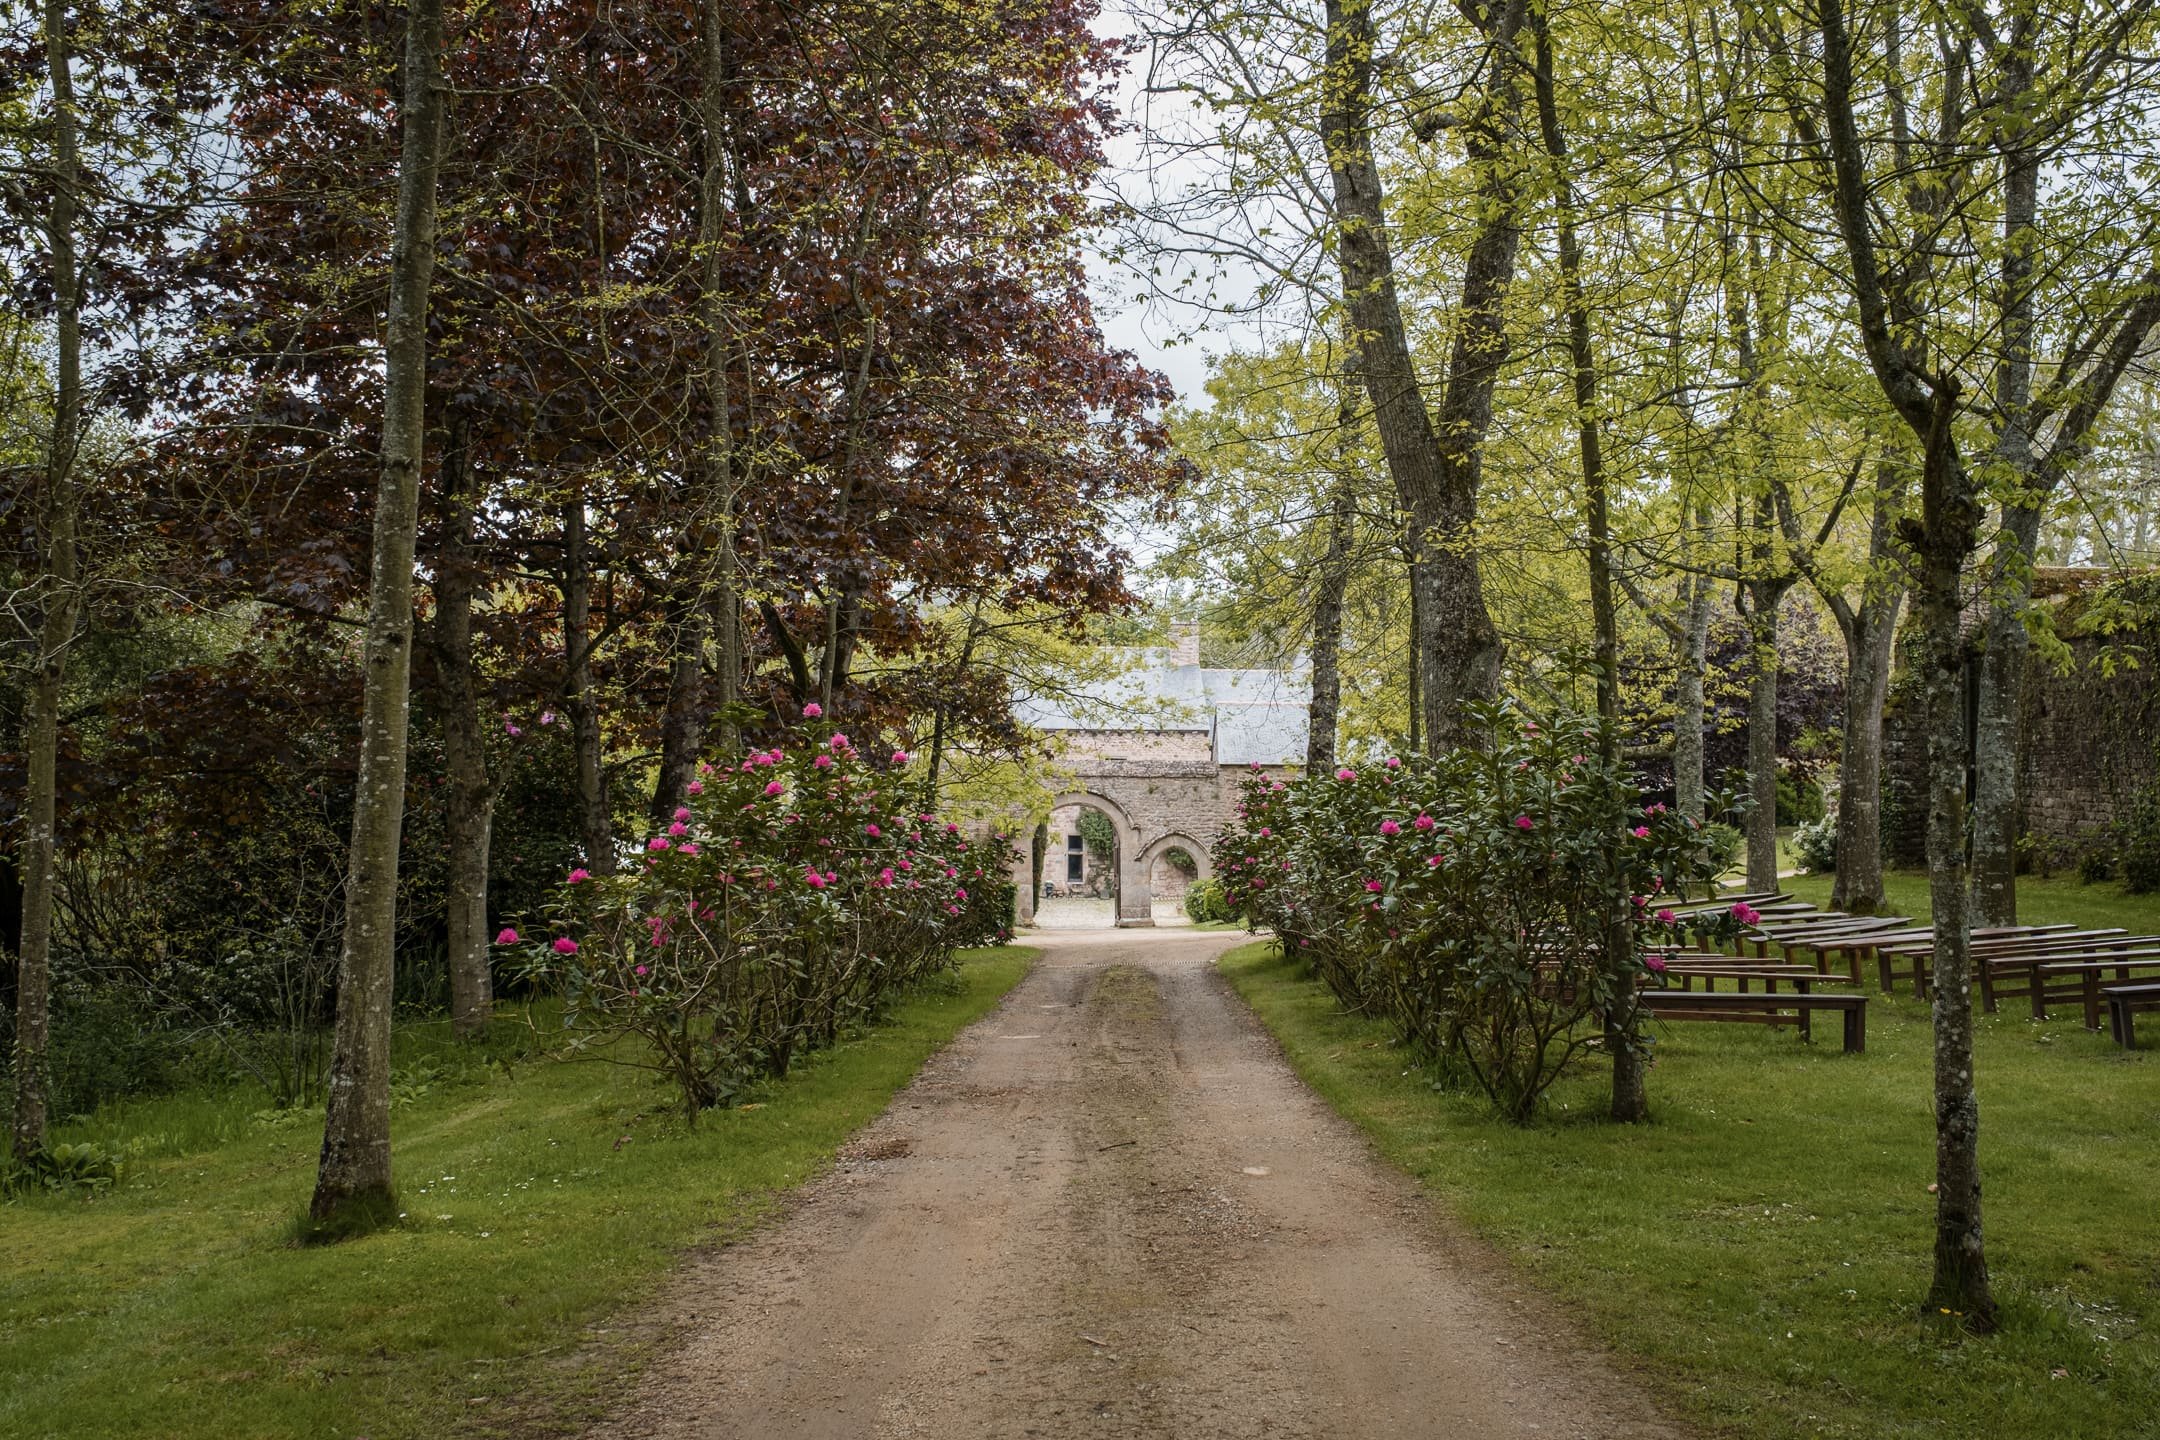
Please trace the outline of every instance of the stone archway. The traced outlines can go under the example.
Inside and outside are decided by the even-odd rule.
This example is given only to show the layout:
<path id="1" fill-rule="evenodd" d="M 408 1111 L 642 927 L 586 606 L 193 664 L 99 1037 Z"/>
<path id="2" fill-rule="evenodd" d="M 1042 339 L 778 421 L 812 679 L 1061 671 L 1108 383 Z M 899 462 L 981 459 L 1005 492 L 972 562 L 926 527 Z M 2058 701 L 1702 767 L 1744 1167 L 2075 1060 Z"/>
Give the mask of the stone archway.
<path id="1" fill-rule="evenodd" d="M 1113 923 L 1120 927 L 1152 925 L 1152 903 L 1145 864 L 1141 860 L 1143 849 L 1141 836 L 1126 808 L 1112 797 L 1091 786 L 1059 793 L 1047 808 L 1052 812 L 1069 806 L 1096 810 L 1109 820 L 1115 833 L 1116 901 Z M 1015 866 L 1016 921 L 1023 926 L 1033 922 L 1038 901 L 1032 854 L 1022 853 Z"/>

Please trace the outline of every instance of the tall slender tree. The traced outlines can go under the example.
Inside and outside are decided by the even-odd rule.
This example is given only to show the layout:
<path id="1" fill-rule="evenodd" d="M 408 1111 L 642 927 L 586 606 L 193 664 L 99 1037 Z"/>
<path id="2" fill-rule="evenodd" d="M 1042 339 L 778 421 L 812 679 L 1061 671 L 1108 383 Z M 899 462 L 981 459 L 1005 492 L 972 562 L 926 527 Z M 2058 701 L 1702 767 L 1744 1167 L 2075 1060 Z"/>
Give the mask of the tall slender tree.
<path id="1" fill-rule="evenodd" d="M 386 327 L 383 419 L 365 644 L 361 750 L 348 868 L 345 930 L 338 971 L 338 999 L 324 1139 L 310 1217 L 321 1233 L 333 1234 L 383 1223 L 395 1215 L 389 1111 L 391 1008 L 394 973 L 398 862 L 404 809 L 418 499 L 424 447 L 429 295 L 436 248 L 438 175 L 445 146 L 444 18 L 442 0 L 415 0 L 408 12 L 402 71 L 401 148 Z"/>
<path id="2" fill-rule="evenodd" d="M 80 153 L 73 49 L 66 0 L 45 0 L 43 38 L 51 105 L 50 134 L 51 191 L 45 225 L 55 318 L 54 385 L 44 470 L 38 603 L 41 615 L 25 724 L 27 734 L 24 821 L 17 862 L 23 881 L 22 930 L 17 959 L 17 1006 L 13 1063 L 14 1093 L 11 1145 L 18 1159 L 44 1151 L 48 1126 L 47 1057 L 54 906 L 60 716 L 67 653 L 75 633 L 80 598 L 77 541 L 80 495 L 77 466 L 84 411 L 82 375 L 82 279 L 78 262 L 77 224 L 85 179 Z"/>

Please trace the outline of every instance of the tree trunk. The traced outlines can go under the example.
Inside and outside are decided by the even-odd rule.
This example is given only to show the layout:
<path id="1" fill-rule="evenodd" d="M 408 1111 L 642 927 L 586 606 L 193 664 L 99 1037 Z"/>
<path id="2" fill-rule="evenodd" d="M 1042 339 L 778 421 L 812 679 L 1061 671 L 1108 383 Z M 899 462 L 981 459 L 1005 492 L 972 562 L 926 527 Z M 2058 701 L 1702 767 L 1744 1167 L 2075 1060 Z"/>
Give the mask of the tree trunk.
<path id="1" fill-rule="evenodd" d="M 1742 586 L 1751 599 L 1747 616 L 1752 667 L 1747 725 L 1749 791 L 1752 805 L 1746 829 L 1747 884 L 1750 891 L 1769 892 L 1777 890 L 1778 671 L 1778 610 L 1787 582 L 1747 582 Z"/>
<path id="2" fill-rule="evenodd" d="M 1830 908 L 1857 914 L 1878 914 L 1886 907 L 1882 864 L 1881 823 L 1883 716 L 1890 680 L 1896 621 L 1902 597 L 1900 592 L 1880 604 L 1864 604 L 1847 647 L 1848 673 L 1835 845 L 1836 868 Z"/>
<path id="3" fill-rule="evenodd" d="M 1966 649 L 1961 634 L 1960 580 L 1977 540 L 1980 507 L 1950 437 L 1957 387 L 1947 377 L 1939 382 L 1938 418 L 1929 440 L 1923 479 L 1923 514 L 1919 561 L 1920 662 L 1927 707 L 1929 800 L 1927 832 L 1934 939 L 1932 1004 L 1937 1145 L 1937 1210 L 1934 1275 L 1926 1301 L 1928 1308 L 1959 1314 L 1972 1329 L 1992 1330 L 1997 1322 L 1984 1255 L 1979 1160 L 1979 1111 L 1974 1071 L 1970 933 L 1966 865 Z"/>
<path id="4" fill-rule="evenodd" d="M 408 11 L 399 188 L 391 261 L 381 473 L 376 504 L 365 651 L 362 729 L 324 1143 L 310 1215 L 319 1226 L 341 1230 L 371 1226 L 394 1217 L 389 1118 L 390 1043 L 399 847 L 404 798 L 417 501 L 423 458 L 428 295 L 435 249 L 437 176 L 444 141 L 443 26 L 441 0 L 415 0 Z"/>
<path id="5" fill-rule="evenodd" d="M 707 615 L 704 596 L 694 590 L 679 603 L 668 692 L 662 720 L 661 753 L 649 814 L 655 824 L 665 825 L 685 797 L 685 788 L 694 777 L 703 738 L 706 701 L 705 649 L 707 634 Z"/>
<path id="6" fill-rule="evenodd" d="M 1306 768 L 1308 776 L 1331 773 L 1335 769 L 1340 708 L 1340 654 L 1344 598 L 1348 583 L 1354 534 L 1356 494 L 1354 464 L 1358 372 L 1353 350 L 1346 355 L 1338 404 L 1337 465 L 1329 500 L 1327 545 L 1321 561 L 1312 617 L 1311 691 Z"/>
<path id="7" fill-rule="evenodd" d="M 1602 459 L 1602 438 L 1597 412 L 1597 371 L 1588 303 L 1581 284 L 1581 261 L 1566 141 L 1558 116 L 1551 37 L 1543 15 L 1533 16 L 1535 99 L 1542 139 L 1552 168 L 1562 300 L 1568 329 L 1577 440 L 1584 488 L 1587 564 L 1593 623 L 1600 758 L 1607 768 L 1618 764 L 1618 636 L 1612 577 L 1608 487 Z M 1629 898 L 1625 884 L 1613 887 L 1605 927 L 1606 967 L 1618 999 L 1605 1009 L 1603 1039 L 1613 1067 L 1609 1113 L 1616 1122 L 1631 1123 L 1647 1119 L 1646 1057 L 1642 1043 Z M 1623 854 L 1628 841 L 1626 811 L 1616 806 L 1609 829 L 1614 858 Z"/>
<path id="8" fill-rule="evenodd" d="M 1922 513 L 1919 523 L 1901 522 L 1901 534 L 1916 560 L 1921 667 L 1929 719 L 1929 856 L 1934 945 L 1934 1080 L 1937 1138 L 1937 1203 L 1934 1275 L 1926 1302 L 1929 1310 L 1959 1312 L 1968 1328 L 1987 1332 L 1997 1325 L 1983 1249 L 1965 862 L 1965 731 L 1959 585 L 1977 539 L 1981 508 L 1956 448 L 1954 425 L 1960 404 L 1956 377 L 1923 370 L 1926 336 L 1895 325 L 1875 247 L 1864 155 L 1854 112 L 1852 56 L 1842 0 L 1818 0 L 1823 67 L 1822 103 L 1837 222 L 1845 246 L 1864 348 L 1882 392 L 1922 444 Z"/>
<path id="9" fill-rule="evenodd" d="M 2018 747 L 2024 680 L 2030 645 L 2024 622 L 2031 596 L 2031 571 L 2042 515 L 2040 505 L 2006 505 L 1991 568 L 1988 609 L 1978 666 L 1978 701 L 1973 745 L 1972 902 L 1976 922 L 1983 925 L 2016 925 L 2016 862 L 2018 831 Z"/>
<path id="10" fill-rule="evenodd" d="M 44 552 L 38 598 L 42 612 L 27 717 L 24 813 L 18 856 L 23 882 L 22 933 L 18 952 L 13 1073 L 12 1153 L 23 1160 L 45 1151 L 48 1135 L 48 1067 L 50 970 L 55 888 L 59 730 L 65 664 L 80 605 L 77 534 L 80 488 L 75 470 L 82 415 L 80 319 L 82 294 L 75 233 L 82 180 L 65 0 L 46 0 L 43 25 L 49 80 L 53 90 L 52 148 L 55 183 L 47 222 L 56 322 L 55 394 L 47 452 L 42 524 Z"/>
<path id="11" fill-rule="evenodd" d="M 1845 641 L 1848 676 L 1841 757 L 1832 908 L 1858 914 L 1878 914 L 1886 908 L 1881 847 L 1881 807 L 1883 712 L 1889 688 L 1897 622 L 1904 596 L 1904 580 L 1894 575 L 1893 514 L 1897 501 L 1884 465 L 1872 516 L 1868 571 L 1858 606 L 1834 602 Z"/>
<path id="12" fill-rule="evenodd" d="M 495 793 L 488 769 L 472 641 L 477 569 L 472 559 L 474 513 L 460 430 L 453 426 L 442 464 L 445 519 L 443 552 L 438 561 L 435 585 L 434 647 L 447 777 L 446 801 L 448 966 L 453 1030 L 460 1039 L 483 1039 L 492 1016 L 492 985 L 488 923 L 489 854 Z"/>
<path id="13" fill-rule="evenodd" d="M 565 671 L 564 696 L 573 734 L 576 795 L 586 869 L 597 875 L 615 874 L 617 865 L 597 703 L 592 695 L 591 648 L 591 576 L 585 505 L 581 498 L 563 507 L 563 595 Z"/>
<path id="14" fill-rule="evenodd" d="M 2004 244 L 2000 281 L 2001 349 L 1991 386 L 1998 427 L 1994 448 L 1994 461 L 2020 484 L 2020 493 L 2005 502 L 1991 570 L 1973 749 L 1972 883 L 1974 912 L 1983 925 L 2016 924 L 2017 745 L 2027 644 L 2024 621 L 2047 492 L 2037 481 L 2032 406 L 2035 367 L 2032 269 L 2040 170 L 2038 155 L 2014 144 L 2005 157 L 2002 225 Z M 2030 89 L 2033 77 L 2031 51 L 2016 46 L 2006 58 L 2006 84 L 2012 101 Z"/>
<path id="15" fill-rule="evenodd" d="M 702 249 L 700 300 L 705 346 L 708 428 L 704 450 L 705 486 L 715 510 L 717 525 L 711 617 L 717 631 L 716 670 L 719 750 L 729 757 L 742 750 L 738 710 L 743 663 L 739 563 L 736 531 L 740 482 L 733 437 L 725 319 L 724 197 L 727 186 L 726 97 L 734 78 L 720 0 L 703 0 L 700 11 L 706 46 L 700 117 L 705 143 L 700 199 L 700 242 Z"/>
<path id="16" fill-rule="evenodd" d="M 1455 337 L 1437 428 L 1426 406 L 1408 343 L 1393 274 L 1382 181 L 1371 146 L 1371 91 L 1377 41 L 1369 0 L 1327 0 L 1327 60 L 1322 99 L 1322 131 L 1331 165 L 1342 289 L 1384 453 L 1401 503 L 1410 516 L 1423 742 L 1436 752 L 1464 741 L 1462 704 L 1496 694 L 1502 649 L 1485 604 L 1473 534 L 1494 383 L 1509 353 L 1503 310 L 1520 236 L 1518 182 L 1503 152 L 1520 116 L 1515 66 L 1496 58 L 1494 76 L 1464 131 L 1470 163 L 1478 168 L 1482 221 L 1468 253 Z M 1527 14 L 1523 0 L 1510 0 L 1482 22 L 1498 57 L 1510 51 Z"/>
<path id="17" fill-rule="evenodd" d="M 1707 716 L 1704 689 L 1708 637 L 1715 587 L 1709 576 L 1695 574 L 1687 577 L 1687 596 L 1676 667 L 1674 735 L 1674 776 L 1676 807 L 1684 818 L 1700 823 L 1705 819 L 1704 729 Z"/>

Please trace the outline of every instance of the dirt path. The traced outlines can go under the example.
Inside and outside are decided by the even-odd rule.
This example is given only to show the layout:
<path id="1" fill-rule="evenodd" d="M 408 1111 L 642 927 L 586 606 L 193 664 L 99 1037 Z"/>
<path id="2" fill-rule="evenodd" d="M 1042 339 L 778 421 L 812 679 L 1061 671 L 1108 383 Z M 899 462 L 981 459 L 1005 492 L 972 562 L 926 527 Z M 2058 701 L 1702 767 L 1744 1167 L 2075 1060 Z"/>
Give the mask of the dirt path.
<path id="1" fill-rule="evenodd" d="M 1477 1246 L 1441 1228 L 1411 1184 L 1372 1160 L 1359 1138 L 1295 1078 L 1263 1031 L 1208 963 L 1240 935 L 1108 930 L 1042 937 L 1044 959 L 998 1010 L 938 1058 L 781 1222 L 693 1266 L 670 1300 L 687 1341 L 649 1375 L 634 1407 L 594 1433 L 607 1437 L 939 1437 L 1359 1437 L 1678 1437 L 1627 1379 L 1572 1337 Z"/>

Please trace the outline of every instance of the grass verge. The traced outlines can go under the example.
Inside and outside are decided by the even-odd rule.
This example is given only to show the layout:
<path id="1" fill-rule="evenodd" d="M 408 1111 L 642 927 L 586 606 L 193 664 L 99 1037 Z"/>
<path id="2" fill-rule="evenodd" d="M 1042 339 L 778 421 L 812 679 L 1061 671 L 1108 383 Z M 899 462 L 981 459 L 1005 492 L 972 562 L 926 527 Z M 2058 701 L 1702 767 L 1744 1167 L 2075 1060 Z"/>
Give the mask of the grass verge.
<path id="1" fill-rule="evenodd" d="M 2040 877 L 2028 875 L 2017 878 L 2018 917 L 2022 924 L 2075 923 L 2088 928 L 2118 927 L 2137 934 L 2160 934 L 2160 893 L 2133 896 L 2111 881 L 2084 885 L 2071 876 Z M 1923 921 L 1932 915 L 1927 873 L 1915 870 L 1897 870 L 1885 874 L 1885 891 L 1891 913 Z M 1781 880 L 1779 885 L 1799 898 L 1827 907 L 1834 879 L 1832 875 L 1796 875 Z"/>
<path id="2" fill-rule="evenodd" d="M 1749 1025 L 1668 1025 L 1661 1030 L 1651 1084 L 1654 1123 L 1624 1128 L 1601 1121 L 1606 1076 L 1590 1070 L 1562 1082 L 1549 1120 L 1522 1130 L 1491 1119 L 1482 1097 L 1436 1092 L 1418 1079 L 1381 1025 L 1343 1014 L 1327 992 L 1265 941 L 1229 952 L 1220 965 L 1313 1087 L 1468 1224 L 1499 1246 L 1687 1411 L 1725 1433 L 1755 1437 L 1966 1437 L 2096 1440 L 2160 1435 L 2160 1231 L 2153 1223 L 2160 1158 L 2160 1067 L 2147 1052 L 2124 1053 L 2075 1024 L 1983 1016 L 1978 1041 L 1989 1250 L 2006 1329 L 1982 1341 L 1915 1310 L 1925 1290 L 1932 1243 L 1930 1035 L 1924 1010 L 1908 1000 L 1872 1001 L 1866 1054 L 1842 1056 L 1831 1026 L 1815 1046 Z"/>
<path id="3" fill-rule="evenodd" d="M 122 1187 L 95 1200 L 40 1196 L 0 1208 L 0 1435 L 97 1440 L 107 1437 L 440 1437 L 452 1433 L 556 1434 L 606 1406 L 641 1359 L 631 1308 L 651 1294 L 687 1246 L 741 1232 L 783 1192 L 814 1173 L 957 1031 L 989 1010 L 1024 973 L 1035 952 L 1014 948 L 966 954 L 956 980 L 906 996 L 887 1024 L 809 1059 L 759 1103 L 711 1115 L 689 1130 L 645 1072 L 590 1063 L 467 1068 L 412 1087 L 394 1115 L 402 1221 L 397 1228 L 333 1247 L 290 1244 L 293 1216 L 306 1205 L 320 1133 L 319 1110 L 282 1121 L 242 1094 L 189 1094 L 128 1106 L 55 1137 L 129 1149 L 135 1156 Z M 418 1026 L 401 1043 L 401 1063 L 442 1040 Z"/>

